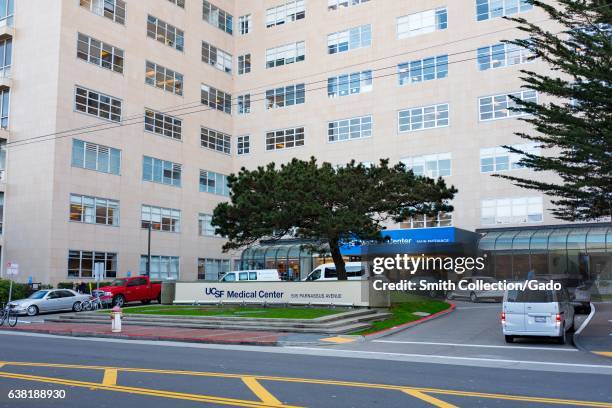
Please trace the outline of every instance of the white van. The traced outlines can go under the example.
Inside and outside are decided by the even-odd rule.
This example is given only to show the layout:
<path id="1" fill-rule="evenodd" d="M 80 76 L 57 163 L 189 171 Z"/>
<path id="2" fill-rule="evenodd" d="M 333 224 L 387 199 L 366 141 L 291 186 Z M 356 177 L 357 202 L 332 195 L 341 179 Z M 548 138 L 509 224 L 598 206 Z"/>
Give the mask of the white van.
<path id="1" fill-rule="evenodd" d="M 514 342 L 515 337 L 528 336 L 540 336 L 553 337 L 561 344 L 566 344 L 566 332 L 573 327 L 574 309 L 566 289 L 556 290 L 533 290 L 527 288 L 523 290 L 509 290 L 504 293 L 501 319 L 503 331 L 506 342 L 510 343 Z M 538 280 L 542 283 L 547 282 Z"/>
<path id="2" fill-rule="evenodd" d="M 334 263 L 327 263 L 319 266 L 312 271 L 303 281 L 333 281 L 338 280 L 336 269 Z M 364 267 L 361 262 L 347 262 L 345 265 L 348 280 L 360 280 L 367 279 Z"/>
<path id="3" fill-rule="evenodd" d="M 266 282 L 273 281 L 281 281 L 278 270 L 274 269 L 268 269 L 264 270 L 249 270 L 231 271 L 226 273 L 220 278 L 219 282 L 233 282 L 256 281 L 262 281 Z"/>

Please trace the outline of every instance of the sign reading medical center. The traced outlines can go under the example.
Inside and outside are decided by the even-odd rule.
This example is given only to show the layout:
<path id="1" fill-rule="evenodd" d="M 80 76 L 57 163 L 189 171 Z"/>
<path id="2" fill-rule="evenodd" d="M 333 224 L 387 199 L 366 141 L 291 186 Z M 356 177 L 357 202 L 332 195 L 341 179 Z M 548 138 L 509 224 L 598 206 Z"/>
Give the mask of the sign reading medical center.
<path id="1" fill-rule="evenodd" d="M 375 303 L 382 302 L 386 303 L 385 299 L 381 300 L 375 299 L 370 294 L 369 281 L 288 282 L 281 281 L 277 282 L 235 282 L 231 283 L 219 282 L 175 282 L 175 303 L 179 304 L 208 303 L 230 303 L 307 304 L 369 306 Z"/>

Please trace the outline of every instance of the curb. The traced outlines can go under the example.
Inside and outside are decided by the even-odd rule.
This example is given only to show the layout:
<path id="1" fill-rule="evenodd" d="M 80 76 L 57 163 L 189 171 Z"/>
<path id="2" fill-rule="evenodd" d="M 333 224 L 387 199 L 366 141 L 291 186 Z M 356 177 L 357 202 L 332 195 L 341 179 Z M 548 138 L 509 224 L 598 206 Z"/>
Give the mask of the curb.
<path id="1" fill-rule="evenodd" d="M 591 320 L 594 315 L 596 311 L 594 304 L 590 302 L 591 313 L 588 316 L 578 329 L 575 329 L 575 332 L 573 336 L 573 342 L 576 348 L 584 352 L 589 352 L 587 353 L 595 354 L 590 350 L 584 347 L 579 341 L 581 333 L 587 326 Z"/>
<path id="2" fill-rule="evenodd" d="M 423 317 L 417 320 L 386 329 L 374 333 L 368 334 L 363 336 L 366 341 L 373 340 L 391 335 L 400 332 L 409 328 L 423 323 L 427 321 L 442 317 L 454 311 L 456 307 L 455 303 L 451 302 L 446 302 L 451 306 L 446 309 L 431 315 Z"/>
<path id="3" fill-rule="evenodd" d="M 121 334 L 113 334 L 89 332 L 55 331 L 40 329 L 20 329 L 18 330 L 13 330 L 16 332 L 45 334 L 57 336 L 78 337 L 101 338 L 112 338 L 124 340 L 137 340 L 160 341 L 170 341 L 188 343 L 215 344 L 226 345 L 240 345 L 263 346 L 278 346 L 283 342 L 279 340 L 263 342 L 244 340 L 232 341 L 228 341 L 209 339 L 203 340 L 187 338 L 183 338 L 168 336 L 149 336 L 145 335 L 141 336 L 133 336 Z M 8 329 L 2 329 L 2 331 L 13 331 Z"/>

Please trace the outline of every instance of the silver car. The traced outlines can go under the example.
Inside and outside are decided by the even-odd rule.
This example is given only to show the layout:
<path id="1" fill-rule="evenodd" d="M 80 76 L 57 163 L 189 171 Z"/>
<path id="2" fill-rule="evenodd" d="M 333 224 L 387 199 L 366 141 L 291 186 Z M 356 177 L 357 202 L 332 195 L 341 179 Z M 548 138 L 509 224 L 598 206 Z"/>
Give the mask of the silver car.
<path id="1" fill-rule="evenodd" d="M 485 300 L 492 300 L 498 302 L 502 300 L 504 292 L 500 290 L 483 290 L 477 289 L 486 283 L 491 284 L 500 282 L 494 277 L 476 276 L 462 279 L 461 281 L 457 283 L 457 289 L 452 291 L 448 292 L 447 297 L 449 300 L 465 298 L 474 303 Z M 476 288 L 472 289 L 470 285 L 476 285 Z"/>
<path id="2" fill-rule="evenodd" d="M 82 310 L 82 302 L 91 298 L 91 295 L 84 295 L 68 289 L 52 289 L 48 290 L 40 290 L 35 292 L 26 299 L 16 300 L 9 303 L 10 308 L 20 314 L 26 314 L 29 316 L 34 316 L 41 312 L 51 312 L 68 310 L 72 310 L 77 312 Z"/>

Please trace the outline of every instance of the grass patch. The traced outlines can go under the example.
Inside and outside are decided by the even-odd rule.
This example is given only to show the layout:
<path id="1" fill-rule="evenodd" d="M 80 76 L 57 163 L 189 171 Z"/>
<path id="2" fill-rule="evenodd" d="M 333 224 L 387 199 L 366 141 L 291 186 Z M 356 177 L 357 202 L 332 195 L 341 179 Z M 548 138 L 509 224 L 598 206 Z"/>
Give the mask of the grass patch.
<path id="1" fill-rule="evenodd" d="M 450 305 L 443 301 L 415 295 L 393 292 L 392 295 L 392 305 L 388 311 L 393 315 L 385 320 L 373 323 L 371 328 L 352 333 L 354 335 L 366 335 L 420 319 L 422 316 L 415 315 L 414 312 L 424 312 L 432 314 L 448 309 Z"/>
<path id="2" fill-rule="evenodd" d="M 199 306 L 186 306 L 178 305 L 176 306 L 157 306 L 131 307 L 123 309 L 123 313 L 127 315 L 132 314 L 158 315 L 169 316 L 220 316 L 237 317 L 260 318 L 299 319 L 312 319 L 331 315 L 347 311 L 343 309 L 315 308 L 268 308 L 246 307 L 221 307 Z"/>

